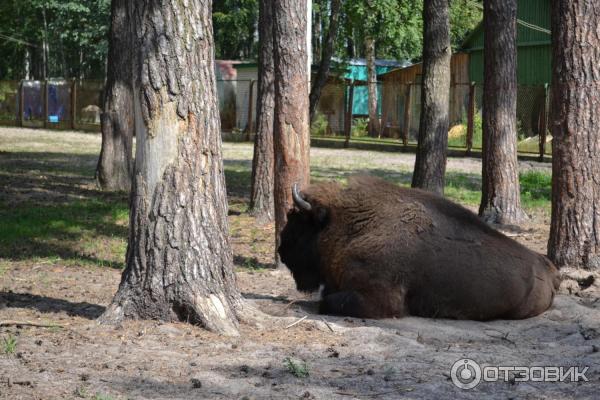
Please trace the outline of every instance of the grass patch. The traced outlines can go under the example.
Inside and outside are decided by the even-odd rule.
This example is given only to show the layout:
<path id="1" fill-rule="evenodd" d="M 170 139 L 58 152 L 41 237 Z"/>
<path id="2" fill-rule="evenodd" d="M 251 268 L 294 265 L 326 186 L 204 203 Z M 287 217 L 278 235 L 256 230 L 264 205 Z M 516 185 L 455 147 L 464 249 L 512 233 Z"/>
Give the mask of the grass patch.
<path id="1" fill-rule="evenodd" d="M 308 365 L 304 362 L 296 361 L 288 357 L 284 358 L 284 364 L 287 370 L 293 375 L 298 378 L 304 378 L 309 376 L 309 372 Z"/>
<path id="2" fill-rule="evenodd" d="M 16 337 L 11 334 L 7 335 L 9 336 L 3 338 L 2 349 L 4 354 L 8 356 L 12 355 L 15 353 L 17 344 Z"/>
<path id="3" fill-rule="evenodd" d="M 113 400 L 115 399 L 111 396 L 106 394 L 100 393 L 96 393 L 93 397 L 92 399 L 95 400 Z"/>
<path id="4" fill-rule="evenodd" d="M 23 204 L 12 208 L 0 207 L 0 218 L 3 222 L 0 226 L 0 258 L 12 261 L 30 259 L 54 263 L 60 260 L 65 264 L 88 264 L 118 268 L 122 268 L 126 249 L 128 214 L 128 208 L 126 202 L 107 202 L 100 200 L 85 200 L 60 205 L 54 204 L 43 206 L 31 204 Z"/>
<path id="5" fill-rule="evenodd" d="M 521 198 L 523 206 L 527 208 L 542 208 L 549 209 L 551 204 L 552 180 L 551 174 L 534 171 L 529 171 L 520 174 Z"/>
<path id="6" fill-rule="evenodd" d="M 127 194 L 103 192 L 97 189 L 93 180 L 100 140 L 99 135 L 40 131 L 16 130 L 12 133 L 0 132 L 0 276 L 4 275 L 14 262 L 42 263 L 68 265 L 88 265 L 118 268 L 124 267 L 129 219 Z M 251 174 L 252 147 L 247 144 L 226 144 L 224 167 L 229 203 L 231 234 L 236 253 L 236 265 L 248 271 L 259 271 L 270 266 L 273 249 L 271 227 L 258 227 L 254 219 L 247 213 Z M 371 174 L 403 186 L 410 186 L 413 166 L 399 162 L 394 154 L 360 150 L 337 151 L 317 149 L 311 159 L 311 174 L 313 182 L 332 179 L 345 182 L 348 176 L 356 174 Z M 481 197 L 481 177 L 478 171 L 467 173 L 450 170 L 446 176 L 446 196 L 459 203 L 471 206 L 479 205 Z M 531 171 L 520 174 L 522 203 L 525 208 L 550 208 L 551 174 Z M 367 143 L 399 143 L 397 139 L 382 139 L 354 136 L 351 140 Z M 344 140 L 344 137 L 327 137 L 333 140 Z"/>

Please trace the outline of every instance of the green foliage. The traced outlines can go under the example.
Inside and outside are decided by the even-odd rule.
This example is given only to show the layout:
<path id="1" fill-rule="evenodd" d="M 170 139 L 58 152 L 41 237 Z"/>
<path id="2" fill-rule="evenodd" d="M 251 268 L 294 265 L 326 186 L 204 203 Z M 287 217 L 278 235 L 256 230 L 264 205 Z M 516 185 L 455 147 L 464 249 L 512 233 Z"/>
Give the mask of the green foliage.
<path id="1" fill-rule="evenodd" d="M 108 46 L 107 35 L 110 18 L 110 0 L 3 0 L 0 10 L 0 34 L 13 38 L 15 40 L 0 40 L 0 79 L 22 79 L 25 75 L 24 66 L 27 51 L 29 54 L 33 78 L 42 78 L 43 43 L 45 38 L 48 50 L 48 77 L 73 77 L 100 78 L 104 77 L 105 60 Z"/>
<path id="2" fill-rule="evenodd" d="M 11 334 L 7 335 L 9 336 L 3 338 L 3 342 L 2 346 L 4 354 L 8 355 L 9 356 L 15 353 L 16 349 L 17 342 L 15 337 Z"/>
<path id="3" fill-rule="evenodd" d="M 451 42 L 453 50 L 459 49 L 466 38 L 478 24 L 482 20 L 483 14 L 482 9 L 476 6 L 474 0 L 454 0 L 450 2 L 450 24 Z"/>
<path id="4" fill-rule="evenodd" d="M 315 116 L 314 120 L 311 125 L 311 135 L 316 136 L 323 136 L 327 135 L 330 131 L 328 122 L 326 116 L 319 112 Z"/>
<path id="5" fill-rule="evenodd" d="M 537 171 L 529 171 L 525 172 L 521 172 L 519 178 L 520 182 L 521 200 L 524 206 L 528 208 L 535 208 L 542 207 L 549 208 L 551 199 L 552 178 L 551 174 Z"/>
<path id="6" fill-rule="evenodd" d="M 355 137 L 359 137 L 366 136 L 368 132 L 368 118 L 356 118 L 352 126 L 351 132 L 351 136 Z"/>
<path id="7" fill-rule="evenodd" d="M 258 21 L 258 0 L 224 0 L 213 3 L 213 23 L 216 57 L 220 59 L 257 59 L 257 46 L 255 33 Z"/>
<path id="8" fill-rule="evenodd" d="M 474 127 L 473 134 L 472 147 L 476 149 L 482 149 L 483 125 L 482 117 L 481 113 L 475 113 L 474 118 Z M 450 138 L 449 137 L 448 144 L 449 147 L 466 147 L 467 122 L 467 118 L 468 117 L 464 116 L 461 122 L 463 129 L 461 135 Z"/>
<path id="9" fill-rule="evenodd" d="M 422 0 L 349 0 L 344 3 L 345 16 L 342 20 L 345 38 L 352 38 L 356 44 L 362 45 L 366 37 L 374 37 L 376 45 L 376 54 L 378 58 L 412 59 L 420 54 L 422 46 L 422 20 L 421 16 Z M 342 48 L 346 44 L 342 43 Z"/>
<path id="10" fill-rule="evenodd" d="M 309 372 L 308 365 L 304 362 L 296 361 L 288 357 L 284 358 L 284 364 L 288 371 L 293 375 L 298 378 L 304 378 L 309 376 Z"/>

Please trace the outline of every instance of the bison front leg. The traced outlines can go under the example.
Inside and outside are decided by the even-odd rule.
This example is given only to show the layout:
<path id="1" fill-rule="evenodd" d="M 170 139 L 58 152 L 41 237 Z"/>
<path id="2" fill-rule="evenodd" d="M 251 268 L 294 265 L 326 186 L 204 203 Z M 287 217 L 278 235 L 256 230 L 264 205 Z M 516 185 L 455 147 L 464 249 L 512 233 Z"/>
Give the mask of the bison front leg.
<path id="1" fill-rule="evenodd" d="M 319 308 L 319 314 L 337 315 L 361 318 L 368 318 L 370 317 L 368 308 L 365 300 L 362 295 L 352 291 L 343 291 L 329 294 L 325 294 L 321 301 Z"/>
<path id="2" fill-rule="evenodd" d="M 341 291 L 331 293 L 326 288 L 320 305 L 319 312 L 325 314 L 346 316 L 360 318 L 386 318 L 401 317 L 405 316 L 405 298 L 404 291 L 400 288 L 374 284 L 367 290 L 362 291 L 352 290 Z"/>

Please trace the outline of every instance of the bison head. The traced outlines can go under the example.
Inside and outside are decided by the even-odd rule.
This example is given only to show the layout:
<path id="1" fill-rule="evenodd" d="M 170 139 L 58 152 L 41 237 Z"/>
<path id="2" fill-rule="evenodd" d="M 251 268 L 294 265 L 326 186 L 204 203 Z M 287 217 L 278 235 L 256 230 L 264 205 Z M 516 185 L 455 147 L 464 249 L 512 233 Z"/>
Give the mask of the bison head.
<path id="1" fill-rule="evenodd" d="M 298 192 L 297 185 L 293 185 L 292 192 L 296 209 L 291 210 L 287 216 L 287 223 L 281 234 L 281 241 L 278 251 L 282 261 L 290 270 L 296 283 L 297 289 L 306 292 L 316 291 L 323 282 L 323 278 L 320 269 L 320 258 L 318 248 L 319 235 L 327 221 L 327 212 L 324 208 L 312 205 Z"/>

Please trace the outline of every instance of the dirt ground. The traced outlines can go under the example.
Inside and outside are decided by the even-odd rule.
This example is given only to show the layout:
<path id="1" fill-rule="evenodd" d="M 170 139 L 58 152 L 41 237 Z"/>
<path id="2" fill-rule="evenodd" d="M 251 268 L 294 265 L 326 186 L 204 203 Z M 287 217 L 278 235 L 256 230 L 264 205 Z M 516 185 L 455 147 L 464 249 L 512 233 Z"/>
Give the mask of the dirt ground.
<path id="1" fill-rule="evenodd" d="M 0 348 L 5 347 L 7 338 L 17 339 L 14 354 L 0 354 L 0 399 L 336 399 L 434 399 L 441 398 L 554 399 L 597 398 L 600 387 L 600 278 L 597 274 L 563 271 L 566 278 L 552 308 L 540 316 L 522 321 L 473 322 L 416 318 L 366 320 L 316 315 L 316 298 L 297 293 L 289 273 L 270 269 L 272 226 L 260 226 L 243 211 L 244 193 L 229 192 L 233 203 L 230 222 L 239 288 L 247 302 L 271 317 L 240 325 L 240 337 L 221 337 L 183 323 L 164 323 L 153 321 L 131 321 L 119 326 L 102 326 L 94 321 L 109 303 L 119 284 L 121 270 L 89 265 L 64 265 L 54 260 L 3 260 L 0 266 Z M 481 383 L 472 391 L 456 388 L 449 377 L 452 363 L 467 357 L 481 364 L 504 366 L 586 366 L 588 382 L 517 382 L 513 377 L 507 382 Z M 412 165 L 413 155 L 320 149 L 314 149 L 311 156 L 329 167 L 317 169 L 323 175 L 352 170 L 346 166 L 348 157 L 358 160 L 361 172 L 383 168 L 401 173 Z M 545 251 L 549 217 L 546 210 L 533 210 L 531 219 L 518 229 L 507 229 L 507 233 L 536 251 Z M 226 166 L 242 166 L 249 162 L 251 146 L 239 144 L 224 144 Z M 480 162 L 473 159 L 451 159 L 448 171 L 480 171 Z M 99 137 L 74 134 L 73 140 L 91 141 L 97 147 Z M 547 164 L 523 163 L 520 168 L 547 169 Z M 0 146 L 14 133 L 0 130 Z M 82 184 L 94 185 L 90 178 L 81 178 Z"/>

